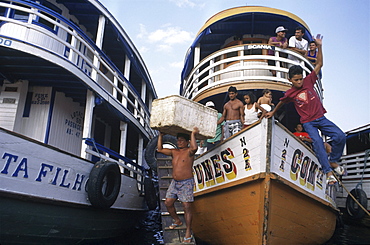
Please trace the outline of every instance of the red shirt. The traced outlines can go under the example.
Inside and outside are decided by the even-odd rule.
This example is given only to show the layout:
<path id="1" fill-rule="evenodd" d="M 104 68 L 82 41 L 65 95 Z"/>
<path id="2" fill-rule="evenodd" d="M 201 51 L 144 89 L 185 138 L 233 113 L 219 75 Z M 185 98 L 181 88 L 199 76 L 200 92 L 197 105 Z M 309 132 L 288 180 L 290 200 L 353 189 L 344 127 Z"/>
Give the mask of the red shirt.
<path id="1" fill-rule="evenodd" d="M 293 87 L 287 90 L 285 94 L 280 100 L 285 103 L 294 102 L 295 108 L 301 118 L 301 123 L 306 123 L 312 121 L 321 117 L 326 113 L 326 111 L 321 102 L 319 97 L 314 89 L 314 84 L 316 83 L 317 77 L 316 73 L 313 70 L 309 75 L 304 78 L 302 88 L 297 88 Z"/>
<path id="2" fill-rule="evenodd" d="M 309 139 L 311 139 L 309 136 L 309 134 L 305 132 L 294 132 L 293 134 L 298 137 L 303 136 Z"/>

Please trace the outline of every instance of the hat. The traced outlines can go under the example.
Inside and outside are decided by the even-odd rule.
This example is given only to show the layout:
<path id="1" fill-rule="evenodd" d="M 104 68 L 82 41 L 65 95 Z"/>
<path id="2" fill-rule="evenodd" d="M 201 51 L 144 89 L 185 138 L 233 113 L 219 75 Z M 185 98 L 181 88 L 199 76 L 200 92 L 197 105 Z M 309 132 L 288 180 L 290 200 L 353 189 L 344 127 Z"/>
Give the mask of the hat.
<path id="1" fill-rule="evenodd" d="M 282 32 L 282 31 L 286 31 L 289 29 L 285 29 L 283 26 L 279 26 L 278 28 L 277 26 L 275 33 Z"/>
<path id="2" fill-rule="evenodd" d="M 207 107 L 215 107 L 214 103 L 212 101 L 208 101 L 205 105 Z"/>

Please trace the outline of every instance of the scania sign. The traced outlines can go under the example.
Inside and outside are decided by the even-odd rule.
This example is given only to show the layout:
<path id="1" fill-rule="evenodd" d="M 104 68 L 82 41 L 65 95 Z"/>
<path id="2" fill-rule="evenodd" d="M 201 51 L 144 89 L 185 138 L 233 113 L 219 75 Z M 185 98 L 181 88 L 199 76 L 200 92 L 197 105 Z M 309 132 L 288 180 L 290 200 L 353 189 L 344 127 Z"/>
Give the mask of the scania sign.
<path id="1" fill-rule="evenodd" d="M 249 49 L 265 49 L 274 50 L 275 48 L 274 46 L 259 44 L 252 44 L 250 45 L 246 45 L 245 44 L 244 49 L 248 50 Z"/>

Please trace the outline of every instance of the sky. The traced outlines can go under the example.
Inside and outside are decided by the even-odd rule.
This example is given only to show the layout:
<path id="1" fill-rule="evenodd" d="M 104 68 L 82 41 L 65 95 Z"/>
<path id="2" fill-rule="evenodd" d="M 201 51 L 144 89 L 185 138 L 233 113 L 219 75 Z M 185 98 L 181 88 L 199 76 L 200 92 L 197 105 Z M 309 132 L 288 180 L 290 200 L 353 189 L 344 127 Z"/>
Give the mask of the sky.
<path id="1" fill-rule="evenodd" d="M 252 0 L 133 0 L 98 0 L 113 14 L 135 45 L 142 57 L 148 69 L 159 98 L 179 93 L 180 77 L 186 52 L 195 38 L 197 33 L 207 20 L 215 14 L 226 9 L 242 6 L 262 6 L 276 8 L 290 12 L 298 16 L 309 26 L 312 35 L 320 34 L 324 35 L 323 44 L 324 65 L 323 70 L 324 106 L 328 112 L 325 116 L 335 123 L 345 132 L 370 123 L 370 17 L 370 0 Z"/>

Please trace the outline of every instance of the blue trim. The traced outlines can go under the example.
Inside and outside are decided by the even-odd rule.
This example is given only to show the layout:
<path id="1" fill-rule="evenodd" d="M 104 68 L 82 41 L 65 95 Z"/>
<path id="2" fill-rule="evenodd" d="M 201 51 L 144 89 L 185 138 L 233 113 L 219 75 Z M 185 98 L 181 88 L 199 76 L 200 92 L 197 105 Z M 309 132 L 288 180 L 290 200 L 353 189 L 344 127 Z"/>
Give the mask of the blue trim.
<path id="1" fill-rule="evenodd" d="M 31 108 L 31 104 L 32 100 L 33 92 L 28 92 L 26 96 L 26 99 L 23 112 L 23 117 L 29 117 Z"/>
<path id="2" fill-rule="evenodd" d="M 347 134 L 346 139 L 347 137 L 347 140 L 351 138 L 360 136 L 362 134 L 370 134 L 370 129 L 365 129 L 367 130 L 357 132 L 355 133 L 351 133 Z"/>
<path id="3" fill-rule="evenodd" d="M 51 122 L 53 113 L 53 109 L 55 101 L 56 92 L 54 88 L 52 88 L 52 91 L 50 101 L 49 111 L 47 123 L 46 128 L 46 130 L 44 142 L 46 144 L 48 144 L 49 137 L 51 125 Z"/>
<path id="4" fill-rule="evenodd" d="M 118 153 L 98 143 L 97 144 L 93 138 L 84 138 L 85 140 L 85 144 L 91 146 L 95 148 L 95 145 L 97 149 L 95 149 L 96 152 L 101 151 L 108 153 L 108 154 L 113 156 L 124 161 L 126 165 L 128 163 L 138 168 L 143 171 L 145 171 L 145 169 L 144 167 L 137 164 L 138 163 L 133 162 L 133 160 L 121 155 Z"/>
<path id="5" fill-rule="evenodd" d="M 56 27 L 56 30 L 52 29 L 48 26 L 39 22 L 38 21 L 37 19 L 36 21 L 32 21 L 32 24 L 39 26 L 55 34 L 57 34 L 59 29 L 59 27 L 58 26 L 54 26 Z M 36 18 L 39 19 L 39 18 L 40 17 Z"/>
<path id="6" fill-rule="evenodd" d="M 180 90 L 180 94 L 182 94 L 183 88 L 183 82 L 187 76 L 193 68 L 194 60 L 194 50 L 198 43 L 202 38 L 204 36 L 212 33 L 211 29 L 208 26 L 203 32 L 198 35 L 192 44 L 190 48 L 190 51 L 185 59 L 185 62 L 184 67 L 181 73 L 181 79 Z"/>

